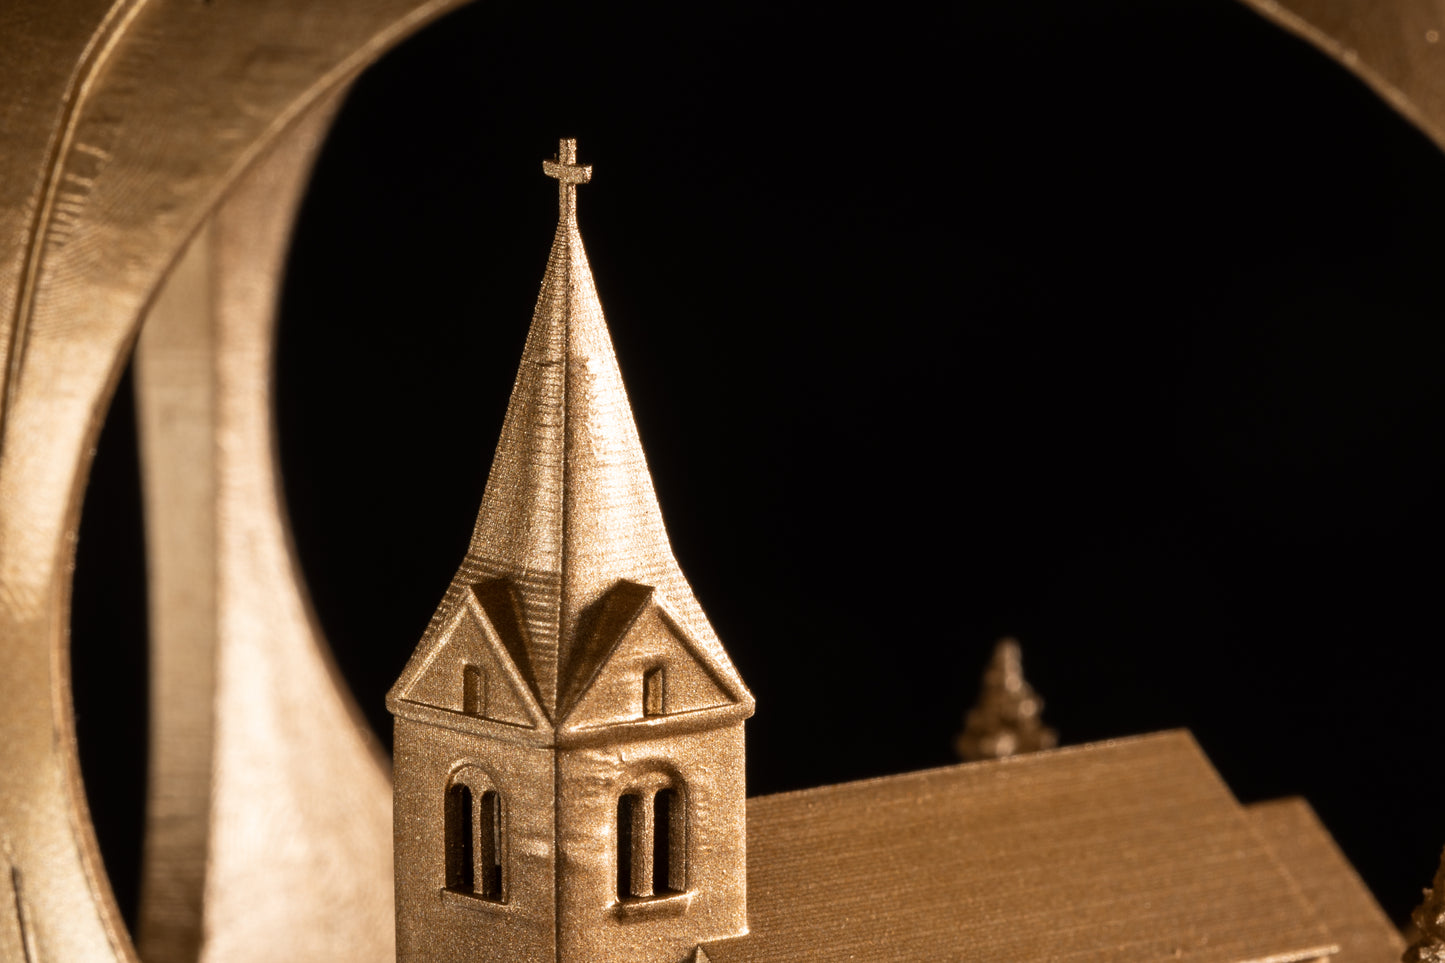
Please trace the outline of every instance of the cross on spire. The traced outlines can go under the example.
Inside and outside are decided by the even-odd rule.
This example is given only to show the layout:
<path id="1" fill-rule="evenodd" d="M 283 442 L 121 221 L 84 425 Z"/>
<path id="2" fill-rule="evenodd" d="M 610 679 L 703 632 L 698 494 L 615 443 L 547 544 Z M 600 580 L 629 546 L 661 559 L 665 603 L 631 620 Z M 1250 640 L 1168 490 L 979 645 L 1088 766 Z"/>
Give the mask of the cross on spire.
<path id="1" fill-rule="evenodd" d="M 576 185 L 589 182 L 592 174 L 592 165 L 576 165 L 576 139 L 564 138 L 559 141 L 559 151 L 555 160 L 542 160 L 544 173 L 548 176 L 557 179 L 559 183 L 559 215 L 564 222 L 571 222 L 575 217 L 576 195 Z"/>

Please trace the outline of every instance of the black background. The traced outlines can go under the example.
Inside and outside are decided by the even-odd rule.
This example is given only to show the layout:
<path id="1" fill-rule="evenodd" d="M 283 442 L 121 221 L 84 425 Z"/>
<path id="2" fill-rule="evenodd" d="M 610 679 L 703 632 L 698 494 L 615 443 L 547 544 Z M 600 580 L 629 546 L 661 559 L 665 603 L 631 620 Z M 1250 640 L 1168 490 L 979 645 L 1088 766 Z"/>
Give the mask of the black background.
<path id="1" fill-rule="evenodd" d="M 464 9 L 409 41 L 361 79 L 335 126 L 299 221 L 284 293 L 278 369 L 280 445 L 298 546 L 319 614 L 364 710 L 389 742 L 382 696 L 403 665 L 467 544 L 550 243 L 557 193 L 538 163 L 570 135 L 596 175 L 580 192 L 580 222 L 677 557 L 759 703 L 748 732 L 750 792 L 764 793 L 943 764 L 995 638 L 1015 633 L 1050 719 L 1068 743 L 1188 726 L 1242 801 L 1304 794 L 1395 919 L 1402 920 L 1431 876 L 1445 832 L 1440 715 L 1441 457 L 1445 160 L 1428 141 L 1326 58 L 1226 0 L 1046 0 L 1024 4 L 897 4 L 848 15 L 826 4 L 627 5 L 495 2 Z M 123 906 L 134 912 L 144 757 L 144 617 L 131 404 L 124 384 L 99 452 L 79 545 L 74 646 L 82 759 L 105 855 Z"/>

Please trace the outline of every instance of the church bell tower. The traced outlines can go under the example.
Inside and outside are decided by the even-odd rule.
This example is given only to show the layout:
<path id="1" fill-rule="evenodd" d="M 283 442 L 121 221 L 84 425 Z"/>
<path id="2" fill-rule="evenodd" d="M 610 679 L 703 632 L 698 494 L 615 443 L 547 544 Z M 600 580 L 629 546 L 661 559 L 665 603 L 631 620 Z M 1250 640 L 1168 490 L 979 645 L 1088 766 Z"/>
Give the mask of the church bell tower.
<path id="1" fill-rule="evenodd" d="M 559 182 L 560 219 L 469 551 L 386 704 L 395 717 L 395 840 L 397 951 L 399 963 L 681 963 L 697 945 L 747 932 L 743 726 L 755 704 L 691 591 L 671 551 L 577 225 L 576 189 L 591 179 L 591 167 L 576 164 L 575 141 L 566 140 L 543 170 Z"/>

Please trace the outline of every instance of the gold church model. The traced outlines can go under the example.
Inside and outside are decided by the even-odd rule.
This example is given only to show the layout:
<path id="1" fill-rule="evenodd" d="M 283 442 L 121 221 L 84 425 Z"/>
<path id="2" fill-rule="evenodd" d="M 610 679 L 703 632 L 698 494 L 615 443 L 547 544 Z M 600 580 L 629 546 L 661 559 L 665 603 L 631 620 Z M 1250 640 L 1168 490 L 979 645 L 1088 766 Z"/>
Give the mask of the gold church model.
<path id="1" fill-rule="evenodd" d="M 578 229 L 575 188 L 591 176 L 568 139 L 544 171 L 558 180 L 562 214 L 468 554 L 387 702 L 396 719 L 394 800 L 397 948 L 400 963 L 718 963 L 812 961 L 1134 961 L 1383 963 L 1399 959 L 1403 943 L 1303 800 L 1240 806 L 1186 732 L 1171 732 L 752 799 L 744 797 L 744 724 L 755 705 L 672 555 Z"/>

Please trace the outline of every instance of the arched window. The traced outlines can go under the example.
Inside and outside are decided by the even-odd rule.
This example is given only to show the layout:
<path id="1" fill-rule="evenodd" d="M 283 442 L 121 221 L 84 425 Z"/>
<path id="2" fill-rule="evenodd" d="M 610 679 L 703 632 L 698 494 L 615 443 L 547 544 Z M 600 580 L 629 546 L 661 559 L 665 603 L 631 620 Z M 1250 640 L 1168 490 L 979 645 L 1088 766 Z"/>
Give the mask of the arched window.
<path id="1" fill-rule="evenodd" d="M 504 902 L 504 813 L 500 794 L 480 771 L 468 768 L 456 773 L 446 791 L 444 821 L 445 887 L 450 891 L 494 902 Z"/>
<path id="2" fill-rule="evenodd" d="M 617 890 L 619 899 L 645 899 L 683 892 L 686 887 L 685 806 L 681 783 L 664 777 L 629 789 L 619 797 L 617 820 Z"/>

